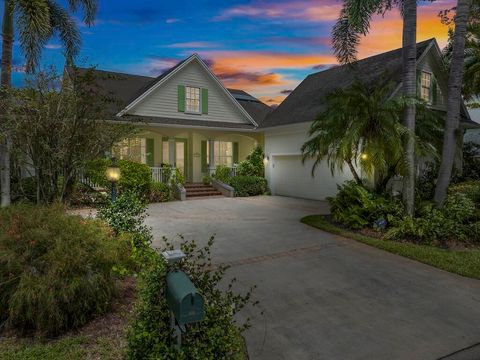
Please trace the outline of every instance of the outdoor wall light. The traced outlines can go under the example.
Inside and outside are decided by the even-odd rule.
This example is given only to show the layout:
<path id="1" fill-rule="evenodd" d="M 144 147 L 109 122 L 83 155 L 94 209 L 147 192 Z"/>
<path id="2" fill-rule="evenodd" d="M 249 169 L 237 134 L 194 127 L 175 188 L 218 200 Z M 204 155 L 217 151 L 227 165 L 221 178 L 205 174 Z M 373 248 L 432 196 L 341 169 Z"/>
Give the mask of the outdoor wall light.
<path id="1" fill-rule="evenodd" d="M 265 156 L 267 157 L 264 157 L 263 161 L 265 165 L 267 165 L 269 161 L 269 156 Z"/>
<path id="2" fill-rule="evenodd" d="M 112 186 L 111 197 L 113 203 L 116 199 L 116 192 L 117 194 L 116 184 L 119 180 L 121 175 L 120 168 L 116 165 L 116 161 L 115 157 L 113 157 L 111 166 L 107 167 L 106 173 L 106 177 L 109 182 L 111 182 Z"/>

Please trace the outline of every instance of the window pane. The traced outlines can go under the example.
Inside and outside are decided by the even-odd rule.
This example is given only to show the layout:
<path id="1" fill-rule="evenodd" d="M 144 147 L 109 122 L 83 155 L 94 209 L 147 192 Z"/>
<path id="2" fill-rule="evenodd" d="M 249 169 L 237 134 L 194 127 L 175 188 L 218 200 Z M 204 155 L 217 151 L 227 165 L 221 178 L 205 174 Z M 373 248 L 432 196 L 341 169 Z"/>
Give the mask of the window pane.
<path id="1" fill-rule="evenodd" d="M 163 141 L 162 148 L 162 155 L 163 163 L 165 164 L 169 164 L 169 142 L 167 141 Z"/>

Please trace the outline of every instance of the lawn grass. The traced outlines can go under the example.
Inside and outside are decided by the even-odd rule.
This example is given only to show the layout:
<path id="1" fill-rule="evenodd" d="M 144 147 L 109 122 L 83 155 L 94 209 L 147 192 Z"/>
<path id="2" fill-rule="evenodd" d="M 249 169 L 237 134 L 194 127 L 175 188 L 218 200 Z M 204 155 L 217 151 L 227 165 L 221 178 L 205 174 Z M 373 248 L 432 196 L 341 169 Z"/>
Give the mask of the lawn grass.
<path id="1" fill-rule="evenodd" d="M 324 231 L 353 239 L 360 242 L 392 253 L 436 267 L 440 269 L 470 278 L 480 279 L 480 250 L 468 250 L 456 251 L 443 249 L 436 247 L 396 241 L 379 239 L 352 232 L 334 225 L 330 222 L 322 215 L 310 215 L 301 219 L 301 222 Z"/>
<path id="2" fill-rule="evenodd" d="M 22 341 L 0 340 L 0 359 L 5 360 L 34 360 L 38 359 L 47 360 L 62 360 L 66 359 L 77 360 L 84 359 L 86 355 L 84 345 L 86 342 L 86 338 L 82 336 L 77 336 L 43 344 L 39 342 Z"/>

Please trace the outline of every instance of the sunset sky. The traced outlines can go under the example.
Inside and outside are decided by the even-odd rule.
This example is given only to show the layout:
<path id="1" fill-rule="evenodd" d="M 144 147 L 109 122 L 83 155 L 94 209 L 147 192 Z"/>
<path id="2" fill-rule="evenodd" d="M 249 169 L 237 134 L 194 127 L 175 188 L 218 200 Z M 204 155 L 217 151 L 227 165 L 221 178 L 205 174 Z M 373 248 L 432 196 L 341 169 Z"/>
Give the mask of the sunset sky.
<path id="1" fill-rule="evenodd" d="M 257 0 L 246 1 L 232 0 L 192 0 L 170 1 L 148 0 L 99 0 L 100 6 L 95 25 L 91 27 L 81 26 L 83 42 L 82 50 L 77 62 L 80 66 L 94 65 L 101 69 L 152 76 L 156 76 L 194 52 L 199 53 L 207 62 L 227 87 L 243 89 L 260 98 L 269 105 L 277 104 L 309 74 L 326 68 L 336 63 L 330 44 L 330 32 L 341 6 L 341 1 L 333 0 Z M 401 43 L 401 21 L 398 11 L 393 11 L 384 17 L 375 18 L 370 34 L 362 41 L 360 48 L 360 58 L 399 47 Z M 445 46 L 448 28 L 441 24 L 437 15 L 440 10 L 451 8 L 456 2 L 451 0 L 421 1 L 419 8 L 418 41 L 436 37 L 441 47 Z M 42 60 L 43 65 L 55 64 L 60 70 L 63 66 L 62 51 L 59 41 L 54 38 L 46 47 Z M 19 47 L 14 47 L 14 62 L 18 69 L 13 78 L 15 85 L 20 86 L 24 75 L 20 72 L 23 62 Z"/>

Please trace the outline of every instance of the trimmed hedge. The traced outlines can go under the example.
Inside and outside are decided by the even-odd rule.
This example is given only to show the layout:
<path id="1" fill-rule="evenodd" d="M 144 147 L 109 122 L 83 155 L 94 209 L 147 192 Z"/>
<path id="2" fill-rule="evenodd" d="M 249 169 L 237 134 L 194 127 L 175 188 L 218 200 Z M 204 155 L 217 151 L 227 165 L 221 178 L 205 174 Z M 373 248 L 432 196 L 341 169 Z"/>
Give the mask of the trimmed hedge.
<path id="1" fill-rule="evenodd" d="M 121 176 L 118 184 L 120 191 L 125 191 L 134 192 L 143 197 L 149 197 L 150 185 L 152 181 L 151 176 L 151 171 L 148 165 L 126 160 L 119 160 L 117 163 L 121 172 Z M 92 181 L 104 187 L 111 187 L 106 177 L 106 169 L 111 163 L 111 159 L 97 159 L 87 163 L 85 169 L 85 175 Z"/>
<path id="2" fill-rule="evenodd" d="M 235 189 L 235 196 L 240 197 L 253 196 L 260 195 L 264 194 L 267 190 L 267 182 L 264 178 L 256 176 L 236 176 L 229 179 L 229 185 Z"/>
<path id="3" fill-rule="evenodd" d="M 80 217 L 67 215 L 61 207 L 37 207 L 25 205 L 14 205 L 0 211 L 0 322 L 5 321 L 8 327 L 21 333 L 33 332 L 41 336 L 58 334 L 64 331 L 84 324 L 93 314 L 105 312 L 109 308 L 116 289 L 114 267 L 120 263 L 131 248 L 128 239 L 114 237 L 109 227 L 99 220 L 85 220 Z"/>

